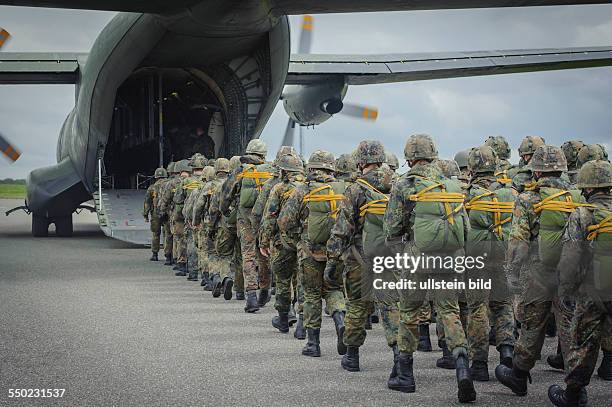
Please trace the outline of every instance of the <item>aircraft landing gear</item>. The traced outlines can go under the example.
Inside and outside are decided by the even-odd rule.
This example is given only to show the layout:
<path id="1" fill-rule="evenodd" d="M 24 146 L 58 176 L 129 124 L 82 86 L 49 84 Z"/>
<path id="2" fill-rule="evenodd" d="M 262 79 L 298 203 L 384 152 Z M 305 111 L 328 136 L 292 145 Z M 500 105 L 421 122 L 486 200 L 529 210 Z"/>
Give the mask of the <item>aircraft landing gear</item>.
<path id="1" fill-rule="evenodd" d="M 50 218 L 40 215 L 32 214 L 32 235 L 35 237 L 48 237 L 48 231 L 50 223 L 54 223 L 56 228 L 56 236 L 61 237 L 71 237 L 73 233 L 73 228 L 72 215 L 54 217 Z"/>

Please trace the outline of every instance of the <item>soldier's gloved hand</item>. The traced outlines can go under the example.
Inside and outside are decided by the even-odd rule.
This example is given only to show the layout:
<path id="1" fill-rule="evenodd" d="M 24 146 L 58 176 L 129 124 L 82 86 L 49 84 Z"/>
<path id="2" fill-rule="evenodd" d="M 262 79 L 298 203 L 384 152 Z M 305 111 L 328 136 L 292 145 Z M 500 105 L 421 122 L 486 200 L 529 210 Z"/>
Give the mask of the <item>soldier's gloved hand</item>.
<path id="1" fill-rule="evenodd" d="M 328 259 L 324 272 L 324 278 L 325 282 L 329 285 L 336 285 L 339 279 L 337 268 L 337 260 L 333 259 Z"/>

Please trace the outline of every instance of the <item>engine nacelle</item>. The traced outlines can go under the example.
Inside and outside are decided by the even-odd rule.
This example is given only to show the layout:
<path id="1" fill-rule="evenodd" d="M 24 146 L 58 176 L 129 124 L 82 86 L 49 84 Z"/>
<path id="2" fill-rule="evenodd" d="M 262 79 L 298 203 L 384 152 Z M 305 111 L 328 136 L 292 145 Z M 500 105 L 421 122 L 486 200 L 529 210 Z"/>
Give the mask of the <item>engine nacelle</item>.
<path id="1" fill-rule="evenodd" d="M 290 118 L 302 125 L 317 125 L 322 123 L 328 119 L 333 115 L 340 112 L 343 107 L 343 98 L 345 97 L 348 86 L 342 81 L 330 81 L 324 83 L 304 85 L 287 85 L 284 90 L 283 95 L 283 104 L 286 111 Z"/>

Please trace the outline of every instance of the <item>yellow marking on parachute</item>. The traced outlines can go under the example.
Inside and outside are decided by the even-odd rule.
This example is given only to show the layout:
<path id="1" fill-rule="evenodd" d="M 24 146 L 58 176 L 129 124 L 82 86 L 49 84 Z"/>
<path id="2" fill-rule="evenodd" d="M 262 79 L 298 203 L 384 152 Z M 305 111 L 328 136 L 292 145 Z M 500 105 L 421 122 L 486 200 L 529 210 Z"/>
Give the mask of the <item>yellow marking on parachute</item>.
<path id="1" fill-rule="evenodd" d="M 512 216 L 502 220 L 501 217 L 501 213 L 513 213 L 515 204 L 512 202 L 499 202 L 497 198 L 493 192 L 488 192 L 472 198 L 469 202 L 464 205 L 467 210 L 473 210 L 493 213 L 494 223 L 491 227 L 493 229 L 500 239 L 503 239 L 503 231 L 502 226 L 512 220 Z M 492 201 L 481 201 L 481 199 L 489 196 L 493 196 Z"/>
<path id="2" fill-rule="evenodd" d="M 338 210 L 336 201 L 344 199 L 344 194 L 335 194 L 332 187 L 329 185 L 324 185 L 314 189 L 309 193 L 305 195 L 303 201 L 306 202 L 330 202 L 330 216 L 334 219 L 336 219 Z M 328 194 L 317 194 L 323 191 L 328 190 Z"/>
<path id="3" fill-rule="evenodd" d="M 454 226 L 454 215 L 459 212 L 464 205 L 465 196 L 460 193 L 453 193 L 446 192 L 444 184 L 440 183 L 436 183 L 409 197 L 410 200 L 416 202 L 435 202 L 442 203 L 445 209 L 447 221 Z M 450 204 L 453 203 L 461 203 L 458 207 L 453 210 Z M 443 192 L 428 192 L 435 188 L 440 188 Z"/>
<path id="4" fill-rule="evenodd" d="M 539 214 L 541 211 L 545 210 L 561 212 L 570 213 L 574 212 L 578 207 L 590 207 L 594 208 L 595 206 L 590 204 L 573 202 L 573 199 L 569 191 L 562 191 L 548 197 L 544 199 L 539 203 L 535 204 L 534 207 L 535 212 Z M 565 196 L 565 201 L 556 201 L 553 199 L 559 198 Z"/>
<path id="5" fill-rule="evenodd" d="M 599 234 L 608 233 L 612 233 L 612 216 L 609 216 L 604 219 L 599 224 L 590 226 L 587 227 L 587 231 L 590 232 L 587 238 L 588 241 L 592 241 L 596 239 Z"/>
<path id="6" fill-rule="evenodd" d="M 272 178 L 273 175 L 269 172 L 263 171 L 257 171 L 255 166 L 251 164 L 241 173 L 238 176 L 238 178 L 247 178 L 254 179 L 256 184 L 256 188 L 260 191 L 265 181 L 263 182 L 260 180 L 264 179 L 266 180 Z"/>

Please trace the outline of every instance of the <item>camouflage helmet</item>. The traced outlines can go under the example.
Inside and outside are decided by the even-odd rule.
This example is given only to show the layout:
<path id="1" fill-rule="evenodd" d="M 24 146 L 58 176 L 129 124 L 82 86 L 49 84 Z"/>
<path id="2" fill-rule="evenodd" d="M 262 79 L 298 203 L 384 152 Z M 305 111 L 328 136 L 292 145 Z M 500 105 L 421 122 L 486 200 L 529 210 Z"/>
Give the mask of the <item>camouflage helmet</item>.
<path id="1" fill-rule="evenodd" d="M 591 188 L 605 188 L 612 187 L 612 165 L 610 162 L 603 160 L 596 160 L 594 161 L 590 161 L 584 164 L 579 171 L 577 177 L 577 187 L 582 189 Z"/>
<path id="2" fill-rule="evenodd" d="M 404 150 L 404 154 L 407 161 L 410 161 L 422 159 L 427 160 L 435 160 L 438 156 L 438 152 L 431 136 L 424 134 L 417 134 L 409 137 Z"/>
<path id="3" fill-rule="evenodd" d="M 544 138 L 537 136 L 526 136 L 522 141 L 518 149 L 519 154 L 522 158 L 522 156 L 527 155 L 534 154 L 538 147 L 546 144 Z"/>
<path id="4" fill-rule="evenodd" d="M 206 166 L 205 166 L 202 172 L 202 177 L 207 181 L 209 181 L 213 179 L 215 174 L 215 170 L 213 166 L 208 165 Z"/>
<path id="5" fill-rule="evenodd" d="M 293 146 L 281 146 L 277 152 L 274 163 L 276 164 L 281 157 L 285 155 L 293 155 L 298 156 L 299 154 L 298 153 Z"/>
<path id="6" fill-rule="evenodd" d="M 491 147 L 495 152 L 500 159 L 504 160 L 508 160 L 511 155 L 511 150 L 509 145 L 506 139 L 502 136 L 489 136 L 485 142 L 485 145 Z"/>
<path id="7" fill-rule="evenodd" d="M 436 159 L 433 163 L 441 170 L 445 177 L 450 178 L 454 176 L 458 177 L 462 174 L 456 161 L 452 160 L 440 159 Z"/>
<path id="8" fill-rule="evenodd" d="M 214 164 L 214 167 L 215 173 L 222 172 L 230 173 L 230 163 L 228 159 L 224 158 L 217 158 Z"/>
<path id="9" fill-rule="evenodd" d="M 292 155 L 284 155 L 278 160 L 277 167 L 282 170 L 289 172 L 303 172 L 304 169 L 302 160 L 298 156 Z"/>
<path id="10" fill-rule="evenodd" d="M 202 155 L 195 155 L 190 161 L 190 163 L 189 163 L 194 170 L 197 169 L 203 169 L 207 164 L 207 159 Z"/>
<path id="11" fill-rule="evenodd" d="M 342 174 L 347 174 L 352 173 L 357 171 L 356 164 L 354 158 L 352 154 L 341 154 L 336 161 L 336 172 Z"/>
<path id="12" fill-rule="evenodd" d="M 360 142 L 355 153 L 355 157 L 358 165 L 364 165 L 380 163 L 385 163 L 385 151 L 383 146 L 381 142 L 374 140 L 365 140 Z"/>
<path id="13" fill-rule="evenodd" d="M 565 155 L 569 166 L 574 166 L 576 163 L 580 149 L 585 145 L 582 141 L 577 140 L 565 141 L 561 147 L 561 148 Z"/>
<path id="14" fill-rule="evenodd" d="M 308 161 L 307 168 L 310 169 L 320 169 L 332 171 L 336 170 L 335 162 L 335 158 L 332 153 L 322 150 L 315 150 L 311 155 Z"/>
<path id="15" fill-rule="evenodd" d="M 470 151 L 471 150 L 462 150 L 455 154 L 454 159 L 454 161 L 458 164 L 460 168 L 464 168 L 468 167 L 468 159 Z"/>
<path id="16" fill-rule="evenodd" d="M 157 168 L 154 173 L 154 178 L 165 178 L 168 176 L 167 172 L 165 168 L 161 167 L 162 168 Z"/>
<path id="17" fill-rule="evenodd" d="M 471 172 L 476 173 L 495 172 L 497 168 L 497 158 L 495 150 L 490 145 L 484 145 L 479 147 L 474 148 L 469 152 L 468 161 L 468 168 Z"/>
<path id="18" fill-rule="evenodd" d="M 232 156 L 229 161 L 229 165 L 230 171 L 232 171 L 236 169 L 241 166 L 240 156 Z"/>
<path id="19" fill-rule="evenodd" d="M 398 167 L 399 169 L 399 161 L 397 157 L 394 153 L 390 152 L 386 152 L 385 155 L 386 157 L 385 162 L 394 172 Z"/>
<path id="20" fill-rule="evenodd" d="M 246 154 L 253 154 L 265 157 L 267 153 L 267 147 L 264 141 L 260 139 L 251 139 L 247 145 L 246 150 Z"/>
<path id="21" fill-rule="evenodd" d="M 175 168 L 175 172 L 180 173 L 185 172 L 192 173 L 192 168 L 189 164 L 188 160 L 187 160 L 183 159 L 185 160 L 181 160 L 176 164 Z"/>
<path id="22" fill-rule="evenodd" d="M 558 172 L 567 171 L 567 160 L 561 148 L 549 145 L 542 145 L 536 149 L 529 164 L 531 170 L 539 172 Z"/>
<path id="23" fill-rule="evenodd" d="M 608 155 L 606 150 L 604 146 L 600 144 L 590 144 L 582 147 L 578 153 L 576 162 L 577 168 L 581 168 L 585 164 L 590 161 L 599 160 L 604 160 L 608 161 Z"/>
<path id="24" fill-rule="evenodd" d="M 175 169 L 176 163 L 172 161 L 167 166 L 167 171 L 170 175 L 171 174 L 175 173 Z"/>

